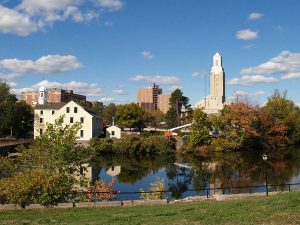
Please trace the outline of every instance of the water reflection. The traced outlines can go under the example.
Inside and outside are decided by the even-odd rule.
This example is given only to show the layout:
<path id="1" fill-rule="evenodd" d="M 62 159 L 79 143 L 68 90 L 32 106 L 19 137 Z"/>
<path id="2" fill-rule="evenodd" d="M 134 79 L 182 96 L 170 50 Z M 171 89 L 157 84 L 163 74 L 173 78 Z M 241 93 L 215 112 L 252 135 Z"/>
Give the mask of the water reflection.
<path id="1" fill-rule="evenodd" d="M 180 156 L 175 156 L 175 154 L 156 156 L 108 155 L 97 155 L 89 162 L 92 168 L 92 182 L 99 178 L 104 179 L 108 182 L 114 177 L 116 178 L 115 190 L 123 192 L 132 192 L 137 191 L 141 188 L 148 191 L 150 183 L 155 181 L 158 176 L 163 179 L 170 193 L 168 197 L 173 198 L 181 198 L 190 195 L 205 194 L 206 192 L 202 189 L 211 188 L 210 194 L 219 194 L 249 192 L 250 190 L 243 187 L 259 185 L 264 185 L 265 181 L 265 173 L 260 151 L 249 151 L 239 153 L 221 153 Z M 295 182 L 300 182 L 300 149 L 286 149 L 275 153 L 268 152 L 268 178 L 269 184 L 281 184 Z M 117 199 L 139 199 L 139 193 L 132 195 L 119 195 Z M 266 190 L 262 187 L 258 188 L 253 188 L 251 191 L 255 192 Z M 282 190 L 287 187 L 271 187 L 270 190 Z M 228 187 L 241 187 L 233 189 Z M 217 189 L 227 187 L 227 189 Z"/>

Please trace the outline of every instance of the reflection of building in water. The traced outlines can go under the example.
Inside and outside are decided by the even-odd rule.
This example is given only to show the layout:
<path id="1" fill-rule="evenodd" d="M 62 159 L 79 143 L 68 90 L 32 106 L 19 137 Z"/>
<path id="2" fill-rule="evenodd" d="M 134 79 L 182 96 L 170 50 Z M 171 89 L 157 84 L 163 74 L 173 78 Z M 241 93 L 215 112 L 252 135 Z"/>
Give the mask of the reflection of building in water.
<path id="1" fill-rule="evenodd" d="M 217 113 L 218 111 L 223 109 L 225 101 L 225 74 L 224 70 L 222 66 L 222 57 L 218 52 L 214 55 L 213 60 L 213 66 L 211 67 L 210 78 L 210 94 L 209 96 L 205 96 L 205 98 L 198 103 L 197 103 L 196 107 L 199 108 L 203 109 L 204 112 L 209 113 Z"/>
<path id="2" fill-rule="evenodd" d="M 112 177 L 114 177 L 120 174 L 121 172 L 121 166 L 111 166 L 106 172 L 106 174 Z"/>

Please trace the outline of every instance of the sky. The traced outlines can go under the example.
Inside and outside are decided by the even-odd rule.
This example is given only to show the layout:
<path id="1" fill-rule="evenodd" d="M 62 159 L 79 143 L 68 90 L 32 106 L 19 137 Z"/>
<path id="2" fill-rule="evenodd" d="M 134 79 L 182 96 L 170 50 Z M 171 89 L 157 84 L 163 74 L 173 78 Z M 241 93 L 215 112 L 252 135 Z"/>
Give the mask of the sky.
<path id="1" fill-rule="evenodd" d="M 237 95 L 249 98 L 255 103 L 264 104 L 275 89 L 287 90 L 289 98 L 300 106 L 300 81 L 300 4 L 299 0 L 172 0 L 0 0 L 0 79 L 9 83 L 12 89 L 17 95 L 26 90 L 37 90 L 41 85 L 52 88 L 68 89 L 87 96 L 90 101 L 113 102 L 117 104 L 136 102 L 136 89 L 150 86 L 154 82 L 160 85 L 165 93 L 170 93 L 177 88 L 181 89 L 193 105 L 209 94 L 208 77 L 214 54 L 219 51 L 223 58 L 223 65 L 226 76 L 226 98 L 228 102 Z"/>

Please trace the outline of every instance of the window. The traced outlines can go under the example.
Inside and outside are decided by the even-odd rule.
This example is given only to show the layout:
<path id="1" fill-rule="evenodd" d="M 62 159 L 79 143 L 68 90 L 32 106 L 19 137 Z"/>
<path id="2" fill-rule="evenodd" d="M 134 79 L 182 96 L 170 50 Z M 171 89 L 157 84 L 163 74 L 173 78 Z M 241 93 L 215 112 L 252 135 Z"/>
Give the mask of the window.
<path id="1" fill-rule="evenodd" d="M 55 112 L 54 109 L 53 111 L 52 109 L 52 116 Z"/>
<path id="2" fill-rule="evenodd" d="M 115 131 L 112 131 L 112 136 L 116 135 L 115 134 Z"/>
<path id="3" fill-rule="evenodd" d="M 74 113 L 77 113 L 77 107 L 74 107 Z"/>
<path id="4" fill-rule="evenodd" d="M 84 123 L 84 117 L 80 117 L 80 122 L 83 123 Z"/>
<path id="5" fill-rule="evenodd" d="M 69 113 L 70 112 L 70 108 L 68 107 L 66 107 L 66 112 Z"/>
<path id="6" fill-rule="evenodd" d="M 84 131 L 82 130 L 80 130 L 80 137 L 83 138 L 84 136 Z"/>
<path id="7" fill-rule="evenodd" d="M 40 114 L 43 115 L 43 110 L 40 110 Z"/>
<path id="8" fill-rule="evenodd" d="M 74 121 L 73 117 L 70 117 L 70 123 L 73 123 Z"/>
<path id="9" fill-rule="evenodd" d="M 43 123 L 43 118 L 40 118 L 40 123 Z"/>
<path id="10" fill-rule="evenodd" d="M 43 133 L 43 129 L 40 129 L 40 135 L 44 134 Z"/>

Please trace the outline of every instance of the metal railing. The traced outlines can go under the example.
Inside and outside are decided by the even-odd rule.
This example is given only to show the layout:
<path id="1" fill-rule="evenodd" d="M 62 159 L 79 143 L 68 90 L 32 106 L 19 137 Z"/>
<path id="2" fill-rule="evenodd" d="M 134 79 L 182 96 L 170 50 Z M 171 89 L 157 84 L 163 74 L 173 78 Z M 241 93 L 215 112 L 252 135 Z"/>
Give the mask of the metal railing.
<path id="1" fill-rule="evenodd" d="M 273 189 L 277 187 L 281 188 L 280 192 L 281 191 L 286 191 L 290 192 L 294 190 L 300 189 L 300 184 L 300 183 L 289 183 L 285 184 L 269 184 L 268 186 L 264 185 L 241 186 L 225 187 L 204 188 L 202 189 L 189 189 L 182 192 L 182 193 L 193 192 L 197 195 L 204 196 L 208 197 L 206 198 L 211 198 L 214 194 L 211 193 L 222 190 L 224 195 L 233 194 L 241 194 L 250 193 L 248 194 L 257 193 L 262 193 L 266 192 L 267 188 L 269 192 L 279 191 Z M 100 192 L 94 191 L 96 192 L 84 192 L 84 191 L 81 193 L 90 194 L 110 194 L 115 196 L 120 195 L 128 195 L 150 193 L 172 193 L 172 191 L 170 190 L 163 190 L 161 191 L 123 191 L 125 192 L 120 191 Z M 244 192 L 236 193 L 237 192 L 232 193 L 233 190 L 238 190 L 236 189 L 246 190 L 248 191 Z M 223 192 L 227 190 L 230 190 L 230 192 L 226 193 Z M 299 186 L 298 188 L 293 189 L 294 186 Z M 259 191 L 255 191 L 255 189 L 262 189 Z M 130 200 L 134 200 L 132 199 L 127 199 Z"/>

